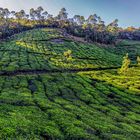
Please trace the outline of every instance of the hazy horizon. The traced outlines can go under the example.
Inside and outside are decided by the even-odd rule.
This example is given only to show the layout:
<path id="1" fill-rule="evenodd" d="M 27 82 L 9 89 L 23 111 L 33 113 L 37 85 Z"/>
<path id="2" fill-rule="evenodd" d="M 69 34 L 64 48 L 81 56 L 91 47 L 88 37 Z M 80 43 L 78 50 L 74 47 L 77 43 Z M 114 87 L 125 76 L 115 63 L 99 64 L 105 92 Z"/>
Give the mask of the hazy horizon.
<path id="1" fill-rule="evenodd" d="M 87 18 L 90 14 L 94 14 L 95 13 L 101 17 L 105 22 L 107 24 L 111 22 L 115 19 L 117 18 L 119 21 L 119 26 L 122 27 L 126 27 L 130 26 L 139 27 L 140 19 L 138 15 L 139 12 L 140 14 L 139 4 L 140 6 L 140 1 L 136 0 L 114 0 L 116 1 L 108 0 L 75 0 L 77 1 L 71 0 L 31 0 L 27 2 L 20 0 L 0 0 L 0 7 L 9 8 L 10 10 L 14 10 L 19 11 L 17 10 L 24 9 L 27 13 L 31 7 L 36 8 L 39 6 L 41 6 L 51 14 L 52 14 L 55 16 L 56 16 L 61 8 L 64 7 L 66 8 L 68 13 L 69 13 L 69 17 L 73 17 L 76 14 L 82 15 L 86 17 Z"/>

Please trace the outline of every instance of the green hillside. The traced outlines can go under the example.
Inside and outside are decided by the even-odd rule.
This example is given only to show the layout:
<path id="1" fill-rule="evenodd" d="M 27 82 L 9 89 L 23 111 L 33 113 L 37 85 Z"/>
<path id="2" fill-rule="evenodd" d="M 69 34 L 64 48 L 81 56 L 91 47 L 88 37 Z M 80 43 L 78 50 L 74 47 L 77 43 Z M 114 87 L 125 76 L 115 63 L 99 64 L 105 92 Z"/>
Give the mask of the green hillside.
<path id="1" fill-rule="evenodd" d="M 36 29 L 24 32 L 13 36 L 8 40 L 0 43 L 0 115 L 0 139 L 11 140 L 15 139 L 20 140 L 24 140 L 26 139 L 33 140 L 61 139 L 68 140 L 139 140 L 140 138 L 140 88 L 140 67 L 131 66 L 127 75 L 119 75 L 117 72 L 122 63 L 123 57 L 128 52 L 134 65 L 136 62 L 136 56 L 140 55 L 140 42 L 133 42 L 123 41 L 112 47 L 110 46 L 102 46 L 98 44 L 83 43 L 69 38 L 69 36 L 65 36 L 62 30 L 45 28 L 46 29 Z M 65 54 L 71 51 L 69 60 Z"/>

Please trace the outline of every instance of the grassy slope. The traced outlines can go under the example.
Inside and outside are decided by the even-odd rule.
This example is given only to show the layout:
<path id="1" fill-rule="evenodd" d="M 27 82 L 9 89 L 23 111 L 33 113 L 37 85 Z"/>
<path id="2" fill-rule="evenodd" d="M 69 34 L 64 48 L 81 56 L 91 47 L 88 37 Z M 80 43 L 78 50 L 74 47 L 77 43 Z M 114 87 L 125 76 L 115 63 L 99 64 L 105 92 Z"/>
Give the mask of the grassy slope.
<path id="1" fill-rule="evenodd" d="M 136 57 L 139 56 L 140 56 L 140 41 L 135 41 L 123 40 L 117 44 L 117 47 L 114 47 L 110 46 L 105 48 L 105 50 L 107 50 L 109 52 L 119 55 L 123 55 L 123 56 L 127 53 L 129 53 L 129 57 L 130 57 L 133 63 L 135 63 Z"/>
<path id="2" fill-rule="evenodd" d="M 96 45 L 84 44 L 67 40 L 60 40 L 56 42 L 52 40 L 46 41 L 51 38 L 64 38 L 58 30 L 46 29 L 42 29 L 40 30 L 34 30 L 19 34 L 20 35 L 13 36 L 9 42 L 4 42 L 0 44 L 0 74 L 1 72 L 0 81 L 0 139 L 12 138 L 19 139 L 68 139 L 114 139 L 118 140 L 127 139 L 140 139 L 140 127 L 139 129 L 140 117 L 139 115 L 140 111 L 140 100 L 139 96 L 140 90 L 140 76 L 139 74 L 140 68 L 130 68 L 131 75 L 127 76 L 118 76 L 116 70 L 94 71 L 86 71 L 74 73 L 70 73 L 69 70 L 77 69 L 89 68 L 110 67 L 118 65 L 121 65 L 122 57 L 122 53 L 114 53 L 113 50 L 107 48 L 105 49 L 97 47 Z M 9 71 L 16 73 L 17 70 L 37 70 L 61 70 L 65 69 L 69 71 L 41 74 L 30 73 L 26 75 L 22 73 L 18 75 L 12 75 L 2 76 L 2 73 Z M 62 54 L 69 49 L 72 50 L 73 61 L 67 62 Z"/>

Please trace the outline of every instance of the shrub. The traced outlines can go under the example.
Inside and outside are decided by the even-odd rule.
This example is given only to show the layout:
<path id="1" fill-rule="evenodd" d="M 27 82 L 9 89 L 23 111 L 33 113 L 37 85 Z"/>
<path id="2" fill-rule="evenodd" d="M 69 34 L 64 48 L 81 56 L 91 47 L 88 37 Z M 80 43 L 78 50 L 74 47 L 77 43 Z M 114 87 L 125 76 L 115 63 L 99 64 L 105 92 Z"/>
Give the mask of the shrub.
<path id="1" fill-rule="evenodd" d="M 140 56 L 137 56 L 137 63 L 139 67 L 140 65 Z"/>
<path id="2" fill-rule="evenodd" d="M 65 52 L 64 51 L 64 55 L 67 61 L 73 60 L 72 59 L 72 52 L 73 51 L 69 50 Z"/>
<path id="3" fill-rule="evenodd" d="M 122 59 L 124 59 L 122 63 L 122 65 L 118 72 L 120 74 L 126 74 L 128 71 L 129 66 L 131 62 L 129 58 L 128 53 L 127 53 L 125 57 Z"/>

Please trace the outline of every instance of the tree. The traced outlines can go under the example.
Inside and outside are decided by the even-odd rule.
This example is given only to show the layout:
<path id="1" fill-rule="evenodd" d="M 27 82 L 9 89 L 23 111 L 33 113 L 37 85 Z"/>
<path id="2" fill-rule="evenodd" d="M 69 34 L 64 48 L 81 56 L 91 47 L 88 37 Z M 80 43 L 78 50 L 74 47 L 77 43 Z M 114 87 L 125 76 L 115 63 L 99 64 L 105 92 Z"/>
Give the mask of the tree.
<path id="1" fill-rule="evenodd" d="M 67 61 L 73 60 L 72 59 L 72 52 L 73 51 L 69 50 L 65 52 L 64 51 L 64 55 Z"/>
<path id="2" fill-rule="evenodd" d="M 42 19 L 42 13 L 44 9 L 40 6 L 36 9 L 36 13 L 35 11 L 37 19 L 40 20 Z"/>
<path id="3" fill-rule="evenodd" d="M 20 11 L 21 19 L 22 19 L 26 17 L 26 14 L 24 10 L 22 10 Z"/>
<path id="4" fill-rule="evenodd" d="M 94 15 L 90 15 L 87 20 L 88 25 L 89 24 L 93 24 L 94 26 L 97 22 L 97 15 L 95 13 Z"/>
<path id="5" fill-rule="evenodd" d="M 126 74 L 128 72 L 129 66 L 131 62 L 129 58 L 128 53 L 127 53 L 125 57 L 123 59 L 122 65 L 118 72 L 120 74 Z"/>
<path id="6" fill-rule="evenodd" d="M 5 8 L 0 8 L 0 18 L 4 18 L 7 19 L 9 17 L 10 13 L 10 12 L 7 8 L 3 9 Z"/>
<path id="7" fill-rule="evenodd" d="M 113 32 L 117 32 L 118 28 L 118 19 L 115 19 L 114 21 L 107 26 L 108 27 L 108 31 Z"/>
<path id="8" fill-rule="evenodd" d="M 11 16 L 14 17 L 16 12 L 15 11 L 11 11 Z"/>
<path id="9" fill-rule="evenodd" d="M 5 32 L 11 28 L 8 27 L 11 27 L 17 23 L 16 26 L 17 29 L 14 29 L 17 30 L 19 29 L 23 31 L 26 27 L 22 29 L 22 26 L 38 27 L 45 25 L 49 27 L 63 28 L 64 29 L 69 33 L 76 36 L 85 38 L 85 40 L 90 41 L 101 43 L 112 44 L 110 43 L 115 43 L 116 39 L 124 33 L 120 33 L 120 28 L 118 28 L 118 21 L 117 19 L 115 20 L 107 26 L 106 27 L 104 22 L 100 17 L 95 14 L 89 16 L 86 20 L 85 17 L 80 15 L 76 15 L 72 18 L 68 18 L 68 14 L 65 8 L 62 8 L 59 12 L 58 16 L 54 17 L 51 15 L 40 6 L 37 9 L 31 8 L 29 14 L 30 15 L 26 14 L 24 10 L 16 11 L 11 11 L 11 12 L 6 8 L 0 8 L 0 18 L 1 22 L 0 23 L 0 31 Z M 133 38 L 140 38 L 140 29 L 138 29 L 133 31 Z M 132 30 L 131 29 L 130 32 L 130 36 L 132 32 Z M 9 20 L 9 15 L 11 15 L 10 18 Z M 122 31 L 126 31 L 124 30 L 122 29 Z"/>
<path id="10" fill-rule="evenodd" d="M 56 18 L 59 20 L 67 20 L 68 13 L 67 13 L 65 8 L 62 8 L 59 12 L 58 16 Z"/>
<path id="11" fill-rule="evenodd" d="M 25 15 L 26 19 L 29 19 L 29 15 L 27 14 Z"/>
<path id="12" fill-rule="evenodd" d="M 30 16 L 32 20 L 35 20 L 36 16 L 36 12 L 33 7 L 32 9 L 31 7 L 30 12 Z"/>
<path id="13" fill-rule="evenodd" d="M 137 56 L 137 63 L 139 67 L 140 65 L 140 56 Z"/>
<path id="14" fill-rule="evenodd" d="M 76 15 L 73 17 L 74 21 L 75 22 L 79 25 L 81 25 L 82 24 L 81 17 L 80 15 Z"/>
<path id="15" fill-rule="evenodd" d="M 81 26 L 83 23 L 84 25 L 85 20 L 84 16 L 76 15 L 75 14 L 74 18 L 77 23 L 77 24 Z"/>
<path id="16" fill-rule="evenodd" d="M 80 23 L 81 25 L 84 24 L 85 21 L 85 17 L 84 16 L 80 16 Z"/>
<path id="17" fill-rule="evenodd" d="M 6 27 L 5 28 L 4 31 L 7 27 L 8 30 L 9 26 L 9 20 L 8 20 L 10 13 L 10 11 L 6 8 L 2 9 L 4 8 L 0 8 L 0 15 L 1 23 L 0 24 L 4 24 L 2 25 Z"/>
<path id="18" fill-rule="evenodd" d="M 4 9 L 3 10 L 3 14 L 5 19 L 9 19 L 8 18 L 10 14 L 10 11 L 6 8 Z"/>
<path id="19" fill-rule="evenodd" d="M 4 17 L 3 12 L 3 8 L 0 7 L 0 19 L 3 19 Z"/>
<path id="20" fill-rule="evenodd" d="M 15 13 L 15 17 L 19 20 L 25 18 L 26 14 L 24 10 L 22 10 L 20 11 Z"/>
<path id="21" fill-rule="evenodd" d="M 44 19 L 47 19 L 48 13 L 47 11 L 43 12 L 42 14 L 44 17 Z"/>
<path id="22" fill-rule="evenodd" d="M 53 20 L 53 15 L 49 14 L 48 13 L 47 17 L 49 20 Z"/>

